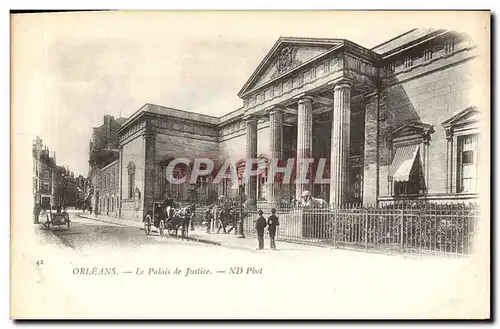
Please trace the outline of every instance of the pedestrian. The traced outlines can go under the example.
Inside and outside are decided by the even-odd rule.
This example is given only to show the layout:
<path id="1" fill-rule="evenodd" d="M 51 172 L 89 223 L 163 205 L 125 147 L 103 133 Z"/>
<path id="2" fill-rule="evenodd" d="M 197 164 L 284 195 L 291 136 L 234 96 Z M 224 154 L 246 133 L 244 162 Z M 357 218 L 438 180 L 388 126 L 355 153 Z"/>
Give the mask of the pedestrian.
<path id="1" fill-rule="evenodd" d="M 268 231 L 270 239 L 270 246 L 272 250 L 276 250 L 275 239 L 277 226 L 279 226 L 279 221 L 277 216 L 276 215 L 276 209 L 272 207 L 271 211 L 272 215 L 270 216 L 269 217 L 267 223 L 268 227 Z"/>
<path id="2" fill-rule="evenodd" d="M 190 221 L 191 231 L 194 231 L 195 229 L 194 225 L 195 217 L 196 207 L 195 203 L 192 203 L 191 206 L 192 215 Z"/>
<path id="3" fill-rule="evenodd" d="M 213 215 L 212 211 L 212 206 L 209 206 L 205 213 L 205 220 L 207 227 L 206 233 L 211 233 L 211 224 Z"/>
<path id="4" fill-rule="evenodd" d="M 259 216 L 256 221 L 255 226 L 257 232 L 258 242 L 258 250 L 260 250 L 264 249 L 264 230 L 267 224 L 267 223 L 266 219 L 262 216 L 264 211 L 260 210 L 258 212 Z"/>
<path id="5" fill-rule="evenodd" d="M 222 227 L 223 230 L 224 235 L 225 234 L 227 233 L 226 228 L 227 214 L 225 209 L 223 208 L 217 217 L 218 228 L 216 234 L 220 234 L 219 233 Z"/>

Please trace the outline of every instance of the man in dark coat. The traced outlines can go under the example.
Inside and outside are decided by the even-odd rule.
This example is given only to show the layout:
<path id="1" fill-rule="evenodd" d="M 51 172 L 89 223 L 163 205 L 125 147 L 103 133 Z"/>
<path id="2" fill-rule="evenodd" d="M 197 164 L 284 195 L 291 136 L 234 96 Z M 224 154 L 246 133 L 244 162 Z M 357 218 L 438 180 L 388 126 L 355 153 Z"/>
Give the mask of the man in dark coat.
<path id="1" fill-rule="evenodd" d="M 205 219 L 207 226 L 206 234 L 207 233 L 211 233 L 211 226 L 213 214 L 213 207 L 211 206 L 209 206 L 205 213 Z"/>
<path id="2" fill-rule="evenodd" d="M 272 250 L 276 250 L 275 239 L 277 226 L 279 226 L 279 221 L 277 216 L 276 215 L 276 210 L 274 207 L 271 211 L 272 215 L 270 216 L 269 217 L 267 222 L 270 240 L 270 246 Z"/>
<path id="3" fill-rule="evenodd" d="M 264 211 L 260 210 L 258 212 L 259 216 L 256 221 L 255 223 L 255 227 L 257 232 L 258 242 L 258 246 L 259 244 L 258 250 L 262 250 L 264 247 L 264 230 L 267 224 L 267 223 L 266 219 L 262 216 Z"/>
<path id="4" fill-rule="evenodd" d="M 190 222 L 191 229 L 192 231 L 196 229 L 194 227 L 194 223 L 195 217 L 196 207 L 195 203 L 192 203 L 190 207 L 191 207 L 192 214 Z"/>

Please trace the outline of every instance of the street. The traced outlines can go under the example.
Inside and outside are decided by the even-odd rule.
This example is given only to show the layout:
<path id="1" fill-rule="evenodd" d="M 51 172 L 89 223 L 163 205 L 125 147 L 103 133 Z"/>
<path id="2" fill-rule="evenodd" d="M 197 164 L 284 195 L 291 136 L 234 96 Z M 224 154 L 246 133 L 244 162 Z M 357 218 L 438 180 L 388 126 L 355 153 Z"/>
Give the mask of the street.
<path id="1" fill-rule="evenodd" d="M 33 316 L 57 317 L 59 304 L 74 317 L 132 317 L 136 314 L 147 314 L 153 317 L 181 318 L 190 317 L 214 318 L 223 317 L 290 317 L 291 313 L 298 317 L 376 317 L 400 317 L 438 316 L 460 291 L 456 289 L 461 279 L 458 274 L 468 265 L 465 259 L 412 258 L 317 248 L 277 251 L 252 252 L 169 238 L 161 238 L 156 234 L 147 237 L 141 229 L 80 218 L 73 212 L 71 229 L 49 230 L 37 225 L 33 234 L 40 247 L 27 253 L 25 260 L 33 270 L 26 274 L 25 293 L 35 290 L 38 308 L 32 310 Z M 34 265 L 41 260 L 43 265 Z"/>

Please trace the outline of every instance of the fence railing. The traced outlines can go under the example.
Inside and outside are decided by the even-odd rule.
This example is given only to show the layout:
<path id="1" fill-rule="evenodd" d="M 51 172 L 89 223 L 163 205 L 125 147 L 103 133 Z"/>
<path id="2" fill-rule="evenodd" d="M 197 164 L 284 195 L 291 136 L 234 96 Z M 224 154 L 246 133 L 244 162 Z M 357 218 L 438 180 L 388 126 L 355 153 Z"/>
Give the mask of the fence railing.
<path id="1" fill-rule="evenodd" d="M 316 208 L 284 208 L 276 209 L 280 224 L 277 231 L 277 240 L 325 245 L 343 248 L 382 250 L 412 253 L 431 253 L 465 255 L 472 253 L 474 238 L 480 217 L 479 208 L 476 204 L 428 204 L 420 204 L 406 205 L 402 204 L 377 207 L 354 205 L 340 209 Z M 244 230 L 246 235 L 256 235 L 254 222 L 258 216 L 257 212 L 259 208 L 264 212 L 263 216 L 267 218 L 271 213 L 271 206 L 262 205 L 257 209 L 246 209 L 244 219 Z"/>

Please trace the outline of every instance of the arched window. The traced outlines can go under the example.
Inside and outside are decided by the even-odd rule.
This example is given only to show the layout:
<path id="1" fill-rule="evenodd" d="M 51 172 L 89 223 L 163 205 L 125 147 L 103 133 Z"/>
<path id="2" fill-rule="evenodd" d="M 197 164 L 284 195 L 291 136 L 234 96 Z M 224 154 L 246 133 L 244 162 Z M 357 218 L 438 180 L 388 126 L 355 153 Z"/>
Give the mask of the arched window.
<path id="1" fill-rule="evenodd" d="M 128 177 L 128 197 L 129 199 L 133 199 L 134 195 L 135 183 L 135 165 L 133 162 L 129 162 L 128 167 L 127 165 Z"/>

